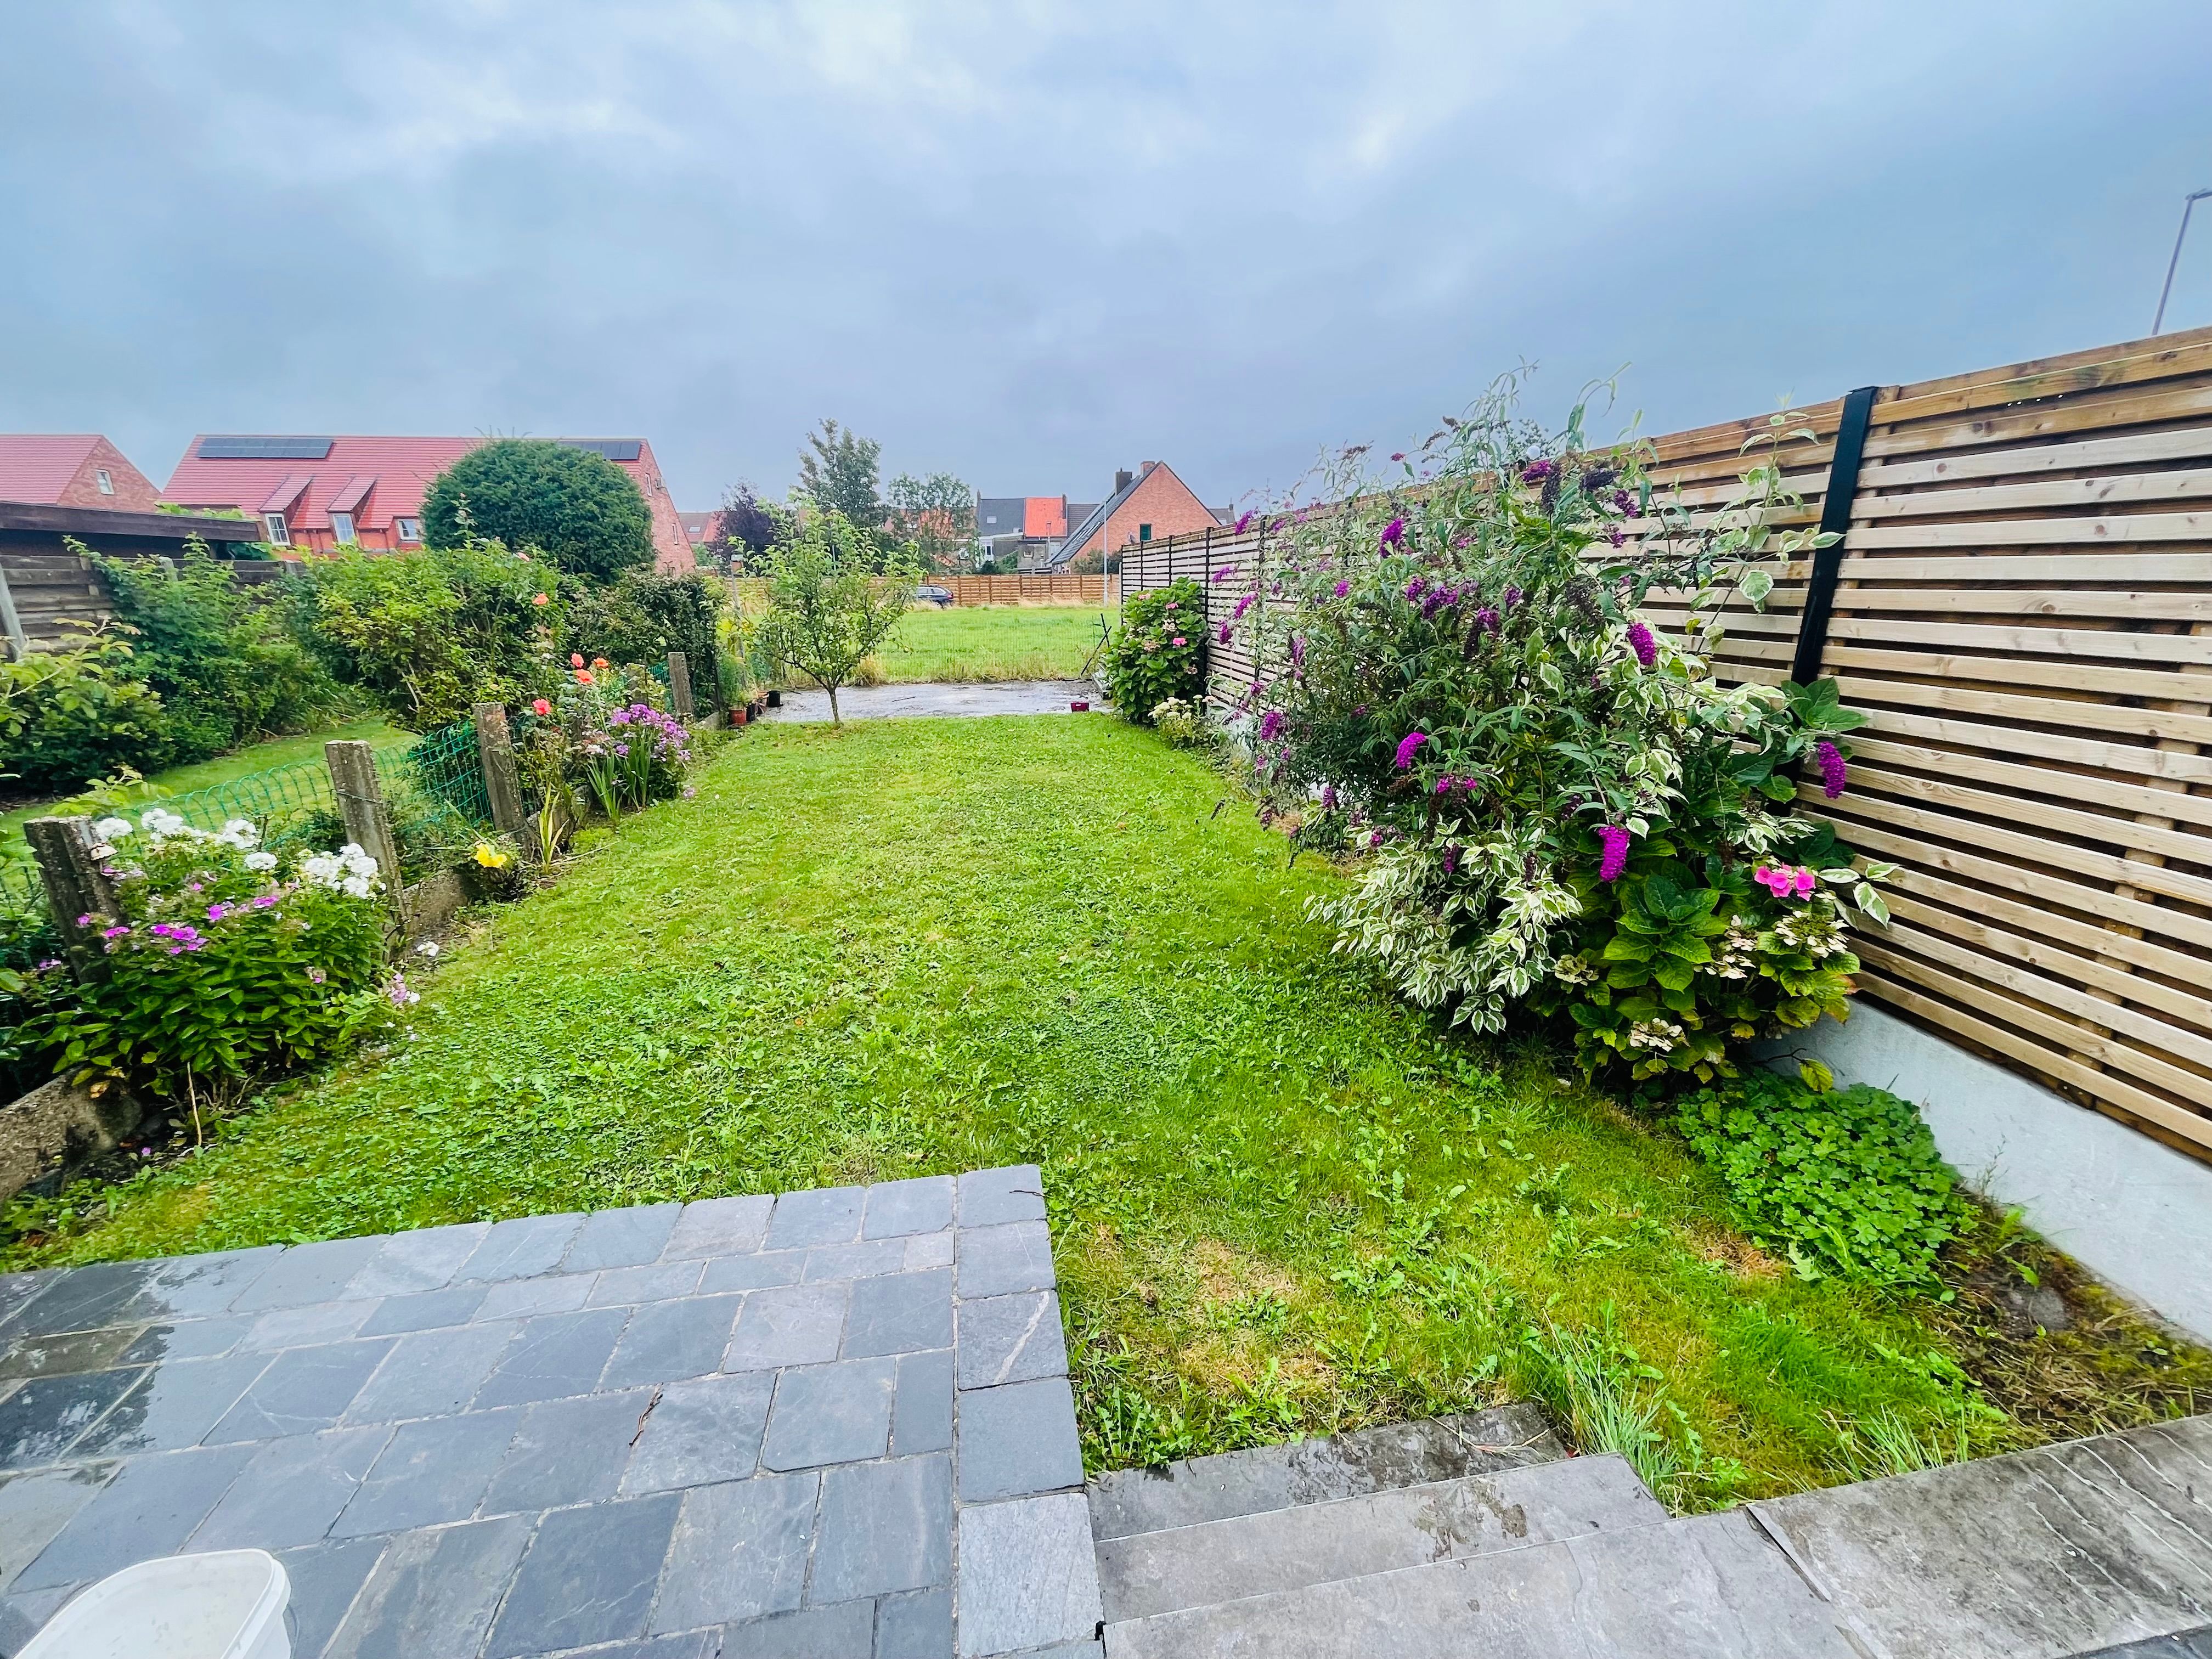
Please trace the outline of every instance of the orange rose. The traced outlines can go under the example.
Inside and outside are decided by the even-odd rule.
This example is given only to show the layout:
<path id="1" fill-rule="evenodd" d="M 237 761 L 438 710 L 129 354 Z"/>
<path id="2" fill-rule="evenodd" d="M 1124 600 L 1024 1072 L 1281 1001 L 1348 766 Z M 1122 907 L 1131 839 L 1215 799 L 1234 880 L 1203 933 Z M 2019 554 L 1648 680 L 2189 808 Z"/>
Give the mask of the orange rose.
<path id="1" fill-rule="evenodd" d="M 579 684 L 589 686 L 594 683 L 593 676 L 589 670 L 575 670 L 575 678 Z"/>
<path id="2" fill-rule="evenodd" d="M 549 598 L 544 592 L 539 592 L 534 596 L 532 602 L 534 605 L 544 606 L 549 603 Z"/>
<path id="3" fill-rule="evenodd" d="M 611 665 L 605 658 L 593 658 L 592 665 L 594 669 L 602 670 L 607 669 Z"/>

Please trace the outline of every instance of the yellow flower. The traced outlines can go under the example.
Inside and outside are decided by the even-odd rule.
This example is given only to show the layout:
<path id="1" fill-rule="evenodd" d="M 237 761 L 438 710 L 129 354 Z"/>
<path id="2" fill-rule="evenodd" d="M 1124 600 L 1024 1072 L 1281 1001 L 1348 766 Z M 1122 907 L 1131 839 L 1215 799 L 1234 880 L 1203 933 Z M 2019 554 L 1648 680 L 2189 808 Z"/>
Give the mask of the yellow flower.
<path id="1" fill-rule="evenodd" d="M 491 869 L 501 869 L 506 867 L 511 860 L 511 854 L 489 842 L 480 841 L 476 847 L 474 855 L 477 862 L 482 866 Z"/>

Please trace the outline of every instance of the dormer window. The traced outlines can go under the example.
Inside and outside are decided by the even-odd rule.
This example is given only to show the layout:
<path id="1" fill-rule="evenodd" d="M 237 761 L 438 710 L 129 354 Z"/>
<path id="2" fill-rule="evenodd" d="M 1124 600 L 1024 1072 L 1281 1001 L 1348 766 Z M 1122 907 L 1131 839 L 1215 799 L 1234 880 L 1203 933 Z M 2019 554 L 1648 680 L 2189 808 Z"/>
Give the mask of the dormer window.
<path id="1" fill-rule="evenodd" d="M 95 469 L 95 480 L 98 492 L 105 495 L 113 495 L 115 491 L 112 473 L 107 469 Z"/>
<path id="2" fill-rule="evenodd" d="M 263 514 L 267 543 L 272 545 L 285 546 L 291 544 L 285 514 L 280 512 L 271 512 Z"/>
<path id="3" fill-rule="evenodd" d="M 346 512 L 332 512 L 330 516 L 334 541 L 341 546 L 357 544 L 357 535 L 353 514 Z"/>
<path id="4" fill-rule="evenodd" d="M 403 544 L 419 544 L 422 538 L 419 519 L 410 517 L 396 517 L 393 522 L 398 541 Z"/>

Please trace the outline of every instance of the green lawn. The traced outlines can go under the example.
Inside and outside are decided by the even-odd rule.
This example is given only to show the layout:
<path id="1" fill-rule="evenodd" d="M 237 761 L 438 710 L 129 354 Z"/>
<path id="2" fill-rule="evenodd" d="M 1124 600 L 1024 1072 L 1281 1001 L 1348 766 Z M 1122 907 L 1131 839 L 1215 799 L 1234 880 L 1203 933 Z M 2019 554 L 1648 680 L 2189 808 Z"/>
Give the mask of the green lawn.
<path id="1" fill-rule="evenodd" d="M 1087 606 L 957 606 L 942 610 L 927 605 L 907 613 L 892 641 L 876 657 L 888 682 L 990 682 L 1073 678 L 1098 639 L 1099 605 Z"/>
<path id="2" fill-rule="evenodd" d="M 1340 877 L 1310 858 L 1286 870 L 1284 847 L 1201 762 L 1106 716 L 764 726 L 735 739 L 699 779 L 698 793 L 598 836 L 554 890 L 482 918 L 428 984 L 410 1043 L 243 1115 L 205 1152 L 84 1200 L 78 1228 L 19 1242 L 6 1267 L 155 1254 L 1036 1161 L 1043 1167 L 1088 1458 L 1113 1467 L 1542 1392 L 1601 1444 L 1607 1405 L 1681 1474 L 1664 1490 L 1688 1506 L 1844 1479 L 1864 1469 L 1838 1424 L 1878 1421 L 1923 1436 L 1969 1422 L 1979 1449 L 2174 1413 L 2204 1397 L 2205 1368 L 2084 1292 L 2094 1318 L 2066 1336 L 2001 1340 L 1984 1289 L 2005 1264 L 1990 1255 L 1952 1309 L 1798 1279 L 1728 1225 L 1716 1187 L 1677 1140 L 1560 1075 L 1540 1045 L 1492 1054 L 1383 996 L 1301 912 Z M 1540 1356 L 1590 1335 L 1579 1379 Z"/>
<path id="3" fill-rule="evenodd" d="M 386 743 L 411 740 L 411 736 L 380 719 L 371 718 L 346 723 L 313 733 L 273 738 L 203 763 L 172 768 L 150 775 L 148 781 L 166 794 L 180 794 L 226 783 L 249 774 L 322 757 L 325 742 L 343 739 L 367 740 L 381 746 Z M 71 811 L 69 803 L 45 803 L 22 806 L 0 816 L 0 838 L 21 837 L 22 823 L 30 818 Z"/>

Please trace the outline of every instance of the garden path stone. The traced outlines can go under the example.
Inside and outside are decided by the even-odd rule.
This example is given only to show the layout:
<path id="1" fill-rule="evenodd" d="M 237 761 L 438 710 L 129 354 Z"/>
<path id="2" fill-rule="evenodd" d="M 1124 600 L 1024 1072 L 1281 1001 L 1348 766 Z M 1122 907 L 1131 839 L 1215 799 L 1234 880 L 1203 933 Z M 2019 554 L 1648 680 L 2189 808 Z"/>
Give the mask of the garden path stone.
<path id="1" fill-rule="evenodd" d="M 1079 1461 L 1035 1170 L 860 1187 L 505 1221 L 203 1258 L 55 1270 L 1 1280 L 0 1474 L 0 1652 L 11 1651 L 79 1587 L 130 1562 L 182 1549 L 260 1547 L 278 1553 L 291 1577 L 298 1659 L 708 1659 L 713 1654 L 827 1654 L 858 1659 L 981 1659 L 998 1632 L 1034 1632 L 1039 1601 L 1078 1607 L 1097 1593 L 1042 1510 L 1050 1593 L 978 1542 L 974 1580 L 954 1543 L 977 1490 L 1002 1509 L 1039 1493 L 1079 1503 Z"/>

